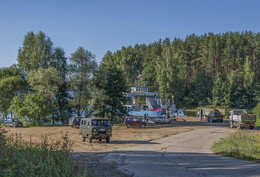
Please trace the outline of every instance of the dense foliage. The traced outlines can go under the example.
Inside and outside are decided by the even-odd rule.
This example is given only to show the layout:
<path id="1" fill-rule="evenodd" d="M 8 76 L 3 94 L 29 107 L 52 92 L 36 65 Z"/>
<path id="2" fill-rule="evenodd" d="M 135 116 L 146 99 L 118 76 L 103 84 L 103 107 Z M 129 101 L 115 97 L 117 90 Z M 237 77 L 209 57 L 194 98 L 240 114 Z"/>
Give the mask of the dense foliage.
<path id="1" fill-rule="evenodd" d="M 124 109 L 122 108 L 122 104 L 125 100 L 122 93 L 126 91 L 122 71 L 115 68 L 98 67 L 94 54 L 80 46 L 69 58 L 66 58 L 63 49 L 59 47 L 55 48 L 50 38 L 42 32 L 36 34 L 30 32 L 24 36 L 23 46 L 18 49 L 18 64 L 7 68 L 0 68 L 0 97 L 2 101 L 0 104 L 0 110 L 4 118 L 9 117 L 11 112 L 11 117 L 24 122 L 28 125 L 39 125 L 43 123 L 50 123 L 51 119 L 53 124 L 58 121 L 66 124 L 70 116 L 88 116 L 93 114 L 105 117 L 113 118 L 124 113 Z M 99 72 L 104 79 L 100 79 Z M 100 97 L 103 101 L 98 100 Z"/>
<path id="2" fill-rule="evenodd" d="M 176 38 L 172 40 L 168 39 L 156 41 L 150 44 L 137 44 L 133 47 L 125 47 L 113 53 L 108 50 L 98 67 L 94 54 L 80 46 L 79 48 L 67 58 L 62 48 L 53 46 L 51 39 L 42 32 L 35 34 L 31 32 L 25 35 L 22 47 L 18 49 L 18 65 L 0 69 L 0 95 L 1 101 L 0 110 L 4 118 L 15 113 L 15 117 L 28 119 L 31 124 L 40 124 L 44 120 L 60 121 L 65 124 L 71 115 L 86 116 L 93 114 L 100 116 L 107 116 L 112 119 L 125 113 L 122 106 L 126 100 L 122 94 L 129 91 L 131 86 L 137 85 L 137 75 L 142 74 L 139 85 L 148 86 L 150 91 L 158 92 L 165 103 L 170 103 L 173 95 L 178 108 L 194 108 L 208 105 L 231 109 L 240 108 L 253 110 L 256 106 L 260 99 L 260 34 L 249 31 L 243 32 L 229 32 L 222 34 L 216 34 L 210 33 L 199 36 L 192 34 L 183 39 Z"/>
<path id="3" fill-rule="evenodd" d="M 240 108 L 253 109 L 259 100 L 260 70 L 260 33 L 255 33 L 246 31 L 241 33 L 235 32 L 229 32 L 222 34 L 215 34 L 211 33 L 198 36 L 194 35 L 188 35 L 184 40 L 176 38 L 172 41 L 168 39 L 157 41 L 148 45 L 143 44 L 134 46 L 124 47 L 114 53 L 108 51 L 101 62 L 107 65 L 115 66 L 123 72 L 129 87 L 135 85 L 138 73 L 142 73 L 141 85 L 148 86 L 151 91 L 158 91 L 160 95 L 163 99 L 170 100 L 173 94 L 178 107 L 193 108 L 198 106 L 211 105 L 222 107 Z"/>

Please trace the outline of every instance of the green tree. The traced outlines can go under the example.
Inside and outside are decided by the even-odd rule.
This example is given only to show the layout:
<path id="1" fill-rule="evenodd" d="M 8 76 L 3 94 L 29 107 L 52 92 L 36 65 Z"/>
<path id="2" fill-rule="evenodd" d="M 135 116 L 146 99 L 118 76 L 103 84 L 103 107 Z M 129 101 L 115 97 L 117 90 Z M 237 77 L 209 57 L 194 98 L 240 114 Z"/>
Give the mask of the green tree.
<path id="1" fill-rule="evenodd" d="M 15 65 L 10 66 L 12 67 L 5 68 L 1 68 L 0 71 L 0 100 L 1 98 L 0 105 L 0 110 L 5 118 L 7 116 L 9 111 L 8 110 L 11 104 L 13 97 L 19 94 L 21 94 L 24 89 L 24 88 L 26 85 L 26 83 L 24 79 L 21 75 L 19 71 Z M 12 115 L 12 111 L 10 111 L 11 113 Z"/>
<path id="2" fill-rule="evenodd" d="M 28 81 L 33 91 L 37 91 L 36 92 L 42 99 L 46 101 L 46 106 L 48 109 L 48 113 L 53 115 L 52 116 L 52 121 L 54 125 L 55 115 L 55 106 L 56 108 L 55 101 L 55 97 L 58 91 L 60 86 L 62 85 L 64 81 L 57 70 L 55 68 L 51 67 L 46 69 L 40 68 L 37 70 L 30 71 L 28 75 Z"/>
<path id="3" fill-rule="evenodd" d="M 82 47 L 79 47 L 75 52 L 71 54 L 70 60 L 69 71 L 69 82 L 70 90 L 72 95 L 72 99 L 70 100 L 70 104 L 76 111 L 78 116 L 81 116 L 84 112 L 88 112 L 87 108 L 89 108 L 91 98 L 91 94 L 90 92 L 91 88 L 90 81 L 93 75 L 93 73 L 96 69 L 97 68 L 97 64 L 95 60 L 95 55 L 94 55 L 90 52 Z"/>
<path id="4" fill-rule="evenodd" d="M 108 76 L 108 72 L 106 69 L 102 69 L 102 67 L 98 67 L 100 68 L 96 71 L 95 72 L 93 77 L 91 81 L 92 86 L 93 84 L 92 90 L 93 96 L 92 94 L 91 104 L 90 104 L 92 109 L 91 113 L 94 112 L 96 116 L 105 117 L 105 115 L 108 111 L 108 108 L 106 104 L 106 100 L 108 100 L 108 95 L 105 94 L 105 88 L 107 81 Z"/>
<path id="5" fill-rule="evenodd" d="M 29 93 L 24 96 L 19 98 L 18 96 L 14 97 L 14 98 L 10 107 L 10 110 L 12 110 L 21 118 L 26 118 L 29 120 L 29 124 L 35 125 L 39 125 L 41 121 L 41 117 L 42 118 L 49 114 L 48 111 L 48 106 L 47 106 L 45 101 L 38 95 L 34 93 Z"/>
<path id="6" fill-rule="evenodd" d="M 243 93 L 243 88 L 240 83 L 243 82 L 243 78 L 241 76 L 242 74 L 235 70 L 232 70 L 228 76 L 227 90 L 228 90 L 226 95 L 225 102 L 226 107 L 237 108 L 241 108 Z"/>
<path id="7" fill-rule="evenodd" d="M 44 68 L 48 68 L 52 58 L 53 47 L 53 43 L 51 42 L 50 38 L 46 36 L 43 32 L 40 31 L 37 35 L 32 32 L 27 33 L 25 36 L 23 43 L 23 47 L 22 48 L 20 47 L 18 51 L 18 59 L 17 57 L 18 63 L 18 68 L 22 70 L 26 76 L 31 70 L 37 69 L 40 67 Z"/>
<path id="8" fill-rule="evenodd" d="M 32 89 L 32 90 L 36 91 L 39 96 L 49 101 L 53 99 L 55 95 L 58 91 L 60 85 L 62 85 L 63 81 L 63 79 L 55 68 L 51 67 L 46 69 L 40 68 L 38 70 L 34 70 L 28 73 L 28 81 Z"/>
<path id="9" fill-rule="evenodd" d="M 212 91 L 212 102 L 214 106 L 224 106 L 225 104 L 225 96 L 227 92 L 227 86 L 225 78 L 219 73 L 218 73 L 215 78 Z"/>
<path id="10" fill-rule="evenodd" d="M 58 47 L 59 48 L 54 48 L 54 50 L 51 65 L 53 67 L 58 71 L 63 81 L 63 82 L 59 87 L 54 100 L 56 106 L 55 107 L 55 112 L 54 116 L 56 121 L 61 121 L 63 124 L 68 121 L 68 120 L 71 115 L 71 110 L 69 106 L 69 97 L 68 86 L 68 82 L 67 78 L 68 70 L 67 58 L 65 57 L 65 53 L 63 49 Z"/>
<path id="11" fill-rule="evenodd" d="M 255 96 L 255 89 L 254 91 L 255 85 L 255 79 L 254 81 L 255 75 L 251 64 L 251 60 L 250 62 L 249 57 L 246 57 L 246 60 L 244 66 L 244 82 L 243 84 L 245 92 L 244 97 L 244 107 L 251 109 L 255 106 L 256 103 L 254 98 Z"/>
<path id="12" fill-rule="evenodd" d="M 126 99 L 123 94 L 127 91 L 126 82 L 123 76 L 122 71 L 118 69 L 114 66 L 106 68 L 100 68 L 106 71 L 100 71 L 99 75 L 95 78 L 95 85 L 97 89 L 98 87 L 98 92 L 96 93 L 100 93 L 105 96 L 99 100 L 101 100 L 99 104 L 97 112 L 101 114 L 105 115 L 104 112 L 105 112 L 110 115 L 110 119 L 113 120 L 117 116 L 121 116 L 126 113 L 124 108 L 123 105 L 125 103 Z M 100 76 L 101 73 L 105 74 L 106 72 L 106 75 Z M 98 100 L 96 100 L 96 104 L 97 102 Z M 100 80 L 98 79 L 101 78 Z"/>
<path id="13" fill-rule="evenodd" d="M 205 70 L 201 70 L 198 74 L 195 80 L 194 85 L 194 89 L 190 89 L 190 92 L 194 92 L 195 104 L 192 106 L 193 108 L 199 106 L 204 106 L 209 104 L 209 101 L 211 97 L 211 86 L 212 88 L 211 78 L 206 74 Z"/>

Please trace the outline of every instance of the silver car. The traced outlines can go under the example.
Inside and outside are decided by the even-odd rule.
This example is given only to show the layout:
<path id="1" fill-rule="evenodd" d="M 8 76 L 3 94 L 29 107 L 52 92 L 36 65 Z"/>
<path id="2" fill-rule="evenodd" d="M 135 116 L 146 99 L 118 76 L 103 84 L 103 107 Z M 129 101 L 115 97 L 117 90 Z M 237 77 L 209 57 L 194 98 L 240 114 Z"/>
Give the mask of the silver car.
<path id="1" fill-rule="evenodd" d="M 12 128 L 18 127 L 22 127 L 23 125 L 23 123 L 19 121 L 15 121 L 11 119 L 7 119 L 3 121 L 3 125 L 4 127 L 9 126 L 14 127 Z"/>

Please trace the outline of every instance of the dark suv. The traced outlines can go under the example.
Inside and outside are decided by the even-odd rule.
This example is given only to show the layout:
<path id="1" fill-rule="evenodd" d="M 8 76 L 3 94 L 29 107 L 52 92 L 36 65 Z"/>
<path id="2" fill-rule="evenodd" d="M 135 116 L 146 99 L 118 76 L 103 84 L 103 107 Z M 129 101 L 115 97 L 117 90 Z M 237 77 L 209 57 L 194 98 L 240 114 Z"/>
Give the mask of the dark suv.
<path id="1" fill-rule="evenodd" d="M 68 125 L 74 127 L 79 128 L 80 126 L 80 119 L 81 121 L 82 117 L 71 117 L 69 120 L 69 121 Z"/>
<path id="2" fill-rule="evenodd" d="M 12 128 L 18 127 L 22 127 L 23 125 L 23 123 L 19 121 L 17 121 L 10 119 L 5 120 L 3 121 L 3 125 L 4 127 L 9 126 L 14 127 Z"/>
<path id="3" fill-rule="evenodd" d="M 132 127 L 130 126 L 135 126 L 142 127 L 142 128 L 146 126 L 147 124 L 142 118 L 129 116 L 130 117 L 126 117 L 124 121 L 124 123 L 127 127 L 128 128 Z"/>

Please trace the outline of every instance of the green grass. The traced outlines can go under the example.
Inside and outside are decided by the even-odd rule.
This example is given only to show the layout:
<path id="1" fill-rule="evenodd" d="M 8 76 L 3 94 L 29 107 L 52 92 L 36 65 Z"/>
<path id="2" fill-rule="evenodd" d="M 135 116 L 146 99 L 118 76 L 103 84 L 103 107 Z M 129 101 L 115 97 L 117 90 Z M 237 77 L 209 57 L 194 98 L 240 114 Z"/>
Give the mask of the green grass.
<path id="1" fill-rule="evenodd" d="M 217 142 L 212 146 L 212 150 L 216 153 L 221 155 L 235 158 L 245 160 L 251 160 L 255 161 L 260 162 L 260 134 L 254 134 L 237 132 L 229 135 L 223 138 L 218 142 Z"/>
<path id="2" fill-rule="evenodd" d="M 89 176 L 86 166 L 80 168 L 76 165 L 76 161 L 71 157 L 70 148 L 72 144 L 68 138 L 67 134 L 62 134 L 61 140 L 54 142 L 48 142 L 47 138 L 42 138 L 42 142 L 39 144 L 35 144 L 32 142 L 26 143 L 22 140 L 21 136 L 17 135 L 10 137 L 6 137 L 3 129 L 0 129 L 0 177 L 21 177 L 25 176 L 29 177 L 52 176 L 58 177 L 85 176 Z"/>
<path id="3" fill-rule="evenodd" d="M 255 126 L 256 126 L 260 127 L 260 118 L 258 116 Z"/>

